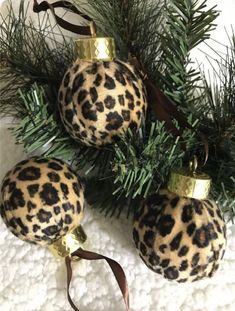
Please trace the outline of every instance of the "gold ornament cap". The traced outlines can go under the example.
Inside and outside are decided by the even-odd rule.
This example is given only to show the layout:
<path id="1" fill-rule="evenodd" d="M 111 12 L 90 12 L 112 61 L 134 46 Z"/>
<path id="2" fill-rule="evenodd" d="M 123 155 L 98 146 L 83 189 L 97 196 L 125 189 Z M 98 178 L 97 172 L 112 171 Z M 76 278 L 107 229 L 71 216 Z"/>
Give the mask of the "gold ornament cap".
<path id="1" fill-rule="evenodd" d="M 168 190 L 175 193 L 180 196 L 185 197 L 199 199 L 206 199 L 209 193 L 211 184 L 211 180 L 210 176 L 202 172 L 196 172 L 197 166 L 197 161 L 196 156 L 190 163 L 190 168 L 184 168 L 177 170 L 171 172 L 170 178 L 168 184 Z"/>
<path id="2" fill-rule="evenodd" d="M 113 38 L 109 37 L 88 37 L 90 38 L 85 38 L 79 39 L 75 41 L 75 57 L 82 60 L 91 61 L 97 61 L 101 60 L 106 61 L 112 61 L 116 56 L 115 42 Z"/>
<path id="3" fill-rule="evenodd" d="M 85 242 L 87 238 L 86 234 L 83 229 L 82 226 L 78 226 L 77 228 L 69 232 L 58 240 L 52 244 L 48 246 L 48 247 L 55 256 L 60 258 L 64 258 L 68 256 L 72 256 L 70 255 L 79 248 L 80 248 L 83 243 L 85 243 Z"/>

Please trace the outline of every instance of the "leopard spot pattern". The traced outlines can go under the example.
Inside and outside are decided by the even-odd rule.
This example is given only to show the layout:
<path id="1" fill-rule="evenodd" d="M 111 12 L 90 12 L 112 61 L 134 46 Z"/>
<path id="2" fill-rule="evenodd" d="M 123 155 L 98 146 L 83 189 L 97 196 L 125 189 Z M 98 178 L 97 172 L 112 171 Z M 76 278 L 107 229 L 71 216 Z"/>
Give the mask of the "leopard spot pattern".
<path id="1" fill-rule="evenodd" d="M 155 193 L 148 197 L 142 205 L 136 212 L 134 217 L 133 236 L 134 242 L 141 258 L 150 269 L 157 273 L 162 274 L 165 278 L 179 282 L 193 282 L 206 277 L 211 277 L 218 268 L 225 252 L 226 240 L 226 235 L 225 224 L 218 206 L 213 201 L 207 200 L 199 200 L 177 196 L 177 195 L 165 189 L 161 189 L 158 193 Z"/>
<path id="2" fill-rule="evenodd" d="M 135 130 L 139 128 L 146 112 L 147 104 L 145 93 L 145 88 L 142 81 L 131 65 L 122 62 L 118 60 L 107 62 L 101 61 L 94 63 L 77 60 L 66 73 L 63 79 L 58 95 L 58 103 L 62 121 L 66 129 L 72 138 L 91 146 L 100 146 L 111 143 L 126 132 L 129 127 Z"/>
<path id="3" fill-rule="evenodd" d="M 25 241 L 43 245 L 50 244 L 64 235 L 69 230 L 73 229 L 80 224 L 82 218 L 84 201 L 83 190 L 76 174 L 67 164 L 57 159 L 49 159 L 37 157 L 33 157 L 17 164 L 6 176 L 3 181 L 1 188 L 1 205 L 0 210 L 2 218 L 13 234 Z M 70 76 L 66 76 L 65 84 L 67 85 Z"/>

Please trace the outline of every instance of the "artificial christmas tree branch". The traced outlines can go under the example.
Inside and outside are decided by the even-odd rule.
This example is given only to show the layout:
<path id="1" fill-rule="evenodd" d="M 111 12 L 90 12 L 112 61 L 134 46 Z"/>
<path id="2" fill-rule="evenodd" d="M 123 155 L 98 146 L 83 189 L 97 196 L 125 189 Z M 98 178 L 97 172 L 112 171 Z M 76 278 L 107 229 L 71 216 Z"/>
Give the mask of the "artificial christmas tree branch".
<path id="1" fill-rule="evenodd" d="M 199 92 L 199 99 L 195 93 L 198 83 L 201 79 L 200 72 L 193 68 L 190 55 L 190 51 L 199 44 L 209 38 L 212 30 L 216 28 L 214 22 L 218 14 L 215 7 L 208 9 L 206 6 L 206 0 L 201 3 L 197 0 L 191 1 L 179 0 L 181 1 L 173 0 L 166 3 L 165 13 L 166 17 L 166 23 L 163 34 L 160 35 L 161 45 L 162 52 L 160 62 L 164 67 L 164 76 L 160 74 L 159 78 L 166 93 L 181 109 L 187 113 L 189 113 L 196 102 L 202 100 Z"/>
<path id="2" fill-rule="evenodd" d="M 12 131 L 16 139 L 16 143 L 23 144 L 26 153 L 32 153 L 39 150 L 43 150 L 43 154 L 48 157 L 61 157 L 65 159 L 72 160 L 75 158 L 78 148 L 60 125 L 56 122 L 53 114 L 49 112 L 49 106 L 44 89 L 34 84 L 29 92 L 23 94 L 21 90 L 19 94 L 25 108 L 26 113 L 22 118 L 18 125 L 14 127 Z"/>
<path id="3" fill-rule="evenodd" d="M 198 103 L 195 113 L 199 119 L 199 123 L 201 128 L 208 133 L 208 137 L 211 148 L 210 157 L 210 161 L 208 162 L 207 169 L 214 181 L 213 190 L 214 196 L 217 197 L 220 204 L 224 211 L 228 212 L 230 218 L 234 219 L 235 213 L 235 156 L 235 36 L 233 31 L 230 41 L 231 46 L 227 48 L 227 52 L 225 56 L 221 55 L 217 62 L 218 69 L 213 68 L 213 74 L 215 78 L 213 83 L 210 83 L 203 77 L 204 87 L 204 100 L 200 103 Z"/>
<path id="4" fill-rule="evenodd" d="M 184 157 L 185 153 L 181 148 L 181 143 L 178 136 L 177 140 L 164 129 L 164 123 L 160 122 L 156 122 L 148 125 L 151 128 L 147 130 L 142 129 L 142 131 L 136 134 L 130 131 L 122 138 L 120 142 L 116 144 L 114 158 L 112 162 L 113 170 L 116 174 L 114 182 L 117 188 L 115 193 L 123 193 L 128 197 L 135 198 L 137 195 L 143 198 L 165 183 L 169 174 L 169 168 L 176 166 L 182 166 L 182 161 Z M 193 135 L 187 131 L 184 135 L 184 139 L 189 148 L 190 145 L 190 141 L 193 140 Z"/>
<path id="5" fill-rule="evenodd" d="M 30 19 L 27 19 L 28 12 L 31 8 L 30 6 L 24 7 L 24 1 L 21 1 L 18 14 L 15 13 L 11 4 L 8 6 L 8 15 L 5 17 L 0 14 L 1 23 L 0 28 L 0 56 L 1 64 L 0 75 L 4 83 L 0 91 L 1 102 L 0 103 L 1 113 L 11 115 L 20 115 L 25 111 L 23 105 L 17 106 L 18 98 L 17 89 L 21 88 L 22 91 L 28 91 L 33 83 L 36 82 L 40 85 L 46 85 L 49 93 L 50 89 L 50 99 L 49 104 L 53 112 L 57 101 L 57 90 L 64 73 L 67 67 L 71 62 L 73 57 L 73 51 L 70 42 L 68 42 L 60 31 L 52 25 L 48 15 L 46 13 L 37 27 Z"/>
<path id="6" fill-rule="evenodd" d="M 84 9 L 92 16 L 93 16 L 99 28 L 99 30 L 102 34 L 114 37 L 120 59 L 127 60 L 129 55 L 130 54 L 138 57 L 141 55 L 142 60 L 145 60 L 144 64 L 148 63 L 151 67 L 151 60 L 155 63 L 158 52 L 162 53 L 156 49 L 159 45 L 159 41 L 158 34 L 161 30 L 164 19 L 162 12 L 163 5 L 163 1 L 160 0 L 154 1 L 130 0 L 126 1 L 121 0 L 117 1 L 104 0 L 98 1 L 92 0 L 84 1 L 77 0 L 73 1 L 78 5 L 83 5 Z"/>

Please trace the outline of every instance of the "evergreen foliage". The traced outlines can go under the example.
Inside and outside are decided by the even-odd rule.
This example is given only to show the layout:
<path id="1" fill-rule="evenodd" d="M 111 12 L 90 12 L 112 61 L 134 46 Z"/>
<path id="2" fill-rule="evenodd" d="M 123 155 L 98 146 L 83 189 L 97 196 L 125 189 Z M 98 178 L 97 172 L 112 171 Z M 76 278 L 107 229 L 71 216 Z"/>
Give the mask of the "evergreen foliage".
<path id="1" fill-rule="evenodd" d="M 101 177 L 106 169 L 106 164 L 109 160 L 110 150 L 109 148 L 104 148 L 99 150 L 94 148 L 89 148 L 72 140 L 65 130 L 61 122 L 53 115 L 55 114 L 50 111 L 49 100 L 43 87 L 34 83 L 28 92 L 19 91 L 19 99 L 22 100 L 22 105 L 25 111 L 22 115 L 18 123 L 12 130 L 12 132 L 16 139 L 16 143 L 23 144 L 25 151 L 30 154 L 36 152 L 41 154 L 46 157 L 56 157 L 72 162 L 77 169 L 85 169 L 86 176 L 95 169 Z"/>
<path id="2" fill-rule="evenodd" d="M 45 92 L 42 86 L 38 88 L 37 84 L 34 84 L 31 89 L 26 94 L 19 90 L 19 98 L 23 101 L 24 109 L 26 111 L 18 125 L 14 127 L 12 131 L 16 139 L 16 143 L 23 144 L 24 148 L 27 153 L 32 153 L 38 150 L 41 150 L 45 156 L 50 157 L 63 157 L 61 158 L 72 160 L 77 148 L 73 140 L 69 138 L 62 126 L 56 122 L 53 114 L 49 112 L 49 104 L 47 100 Z"/>
<path id="3" fill-rule="evenodd" d="M 211 32 L 215 27 L 214 22 L 219 13 L 215 10 L 215 7 L 208 9 L 206 4 L 206 0 L 202 1 L 196 0 L 191 1 L 185 0 L 172 0 L 166 2 L 165 14 L 166 24 L 163 33 L 160 34 L 161 48 L 162 53 L 159 62 L 163 68 L 160 73 L 159 78 L 166 94 L 186 113 L 189 113 L 196 102 L 201 100 L 201 94 L 194 93 L 197 86 L 197 82 L 201 80 L 200 71 L 196 70 L 192 63 L 190 55 L 190 51 L 200 43 L 209 38 Z"/>
<path id="4" fill-rule="evenodd" d="M 160 46 L 159 37 L 159 31 L 161 31 L 164 20 L 163 8 L 164 6 L 164 1 L 160 0 L 151 1 L 133 0 L 119 0 L 115 1 L 109 0 L 100 0 L 102 1 L 90 0 L 85 1 L 79 0 L 73 1 L 78 5 L 82 4 L 86 10 L 87 13 L 93 17 L 97 24 L 101 34 L 114 37 L 119 57 L 124 60 L 128 59 L 129 55 L 135 55 L 139 60 L 140 58 L 146 67 L 147 62 L 150 66 L 156 63 L 156 59 L 161 53 L 160 48 L 158 51 L 158 46 Z"/>
<path id="5" fill-rule="evenodd" d="M 122 193 L 127 197 L 135 198 L 138 196 L 144 198 L 151 192 L 158 190 L 159 186 L 164 184 L 169 174 L 169 168 L 174 167 L 181 167 L 183 158 L 185 154 L 181 147 L 181 143 L 179 137 L 175 140 L 172 136 L 167 133 L 162 122 L 157 121 L 147 125 L 151 128 L 146 131 L 146 130 L 141 129 L 136 133 L 129 131 L 126 136 L 122 137 L 121 141 L 115 146 L 115 154 L 112 163 L 113 170 L 115 171 L 115 177 L 114 182 L 117 188 L 114 193 Z M 185 142 L 189 145 L 189 140 L 185 138 Z"/>
<path id="6" fill-rule="evenodd" d="M 53 26 L 47 12 L 36 25 L 26 18 L 29 7 L 25 9 L 23 0 L 17 16 L 10 5 L 8 17 L 1 16 L 2 22 L 0 26 L 0 54 L 1 64 L 0 75 L 4 83 L 0 91 L 1 100 L 0 105 L 1 113 L 18 117 L 16 127 L 12 130 L 17 142 L 23 144 L 25 149 L 29 154 L 38 152 L 48 157 L 59 157 L 71 161 L 77 170 L 82 171 L 86 185 L 86 194 L 87 201 L 108 215 L 119 215 L 124 208 L 128 215 L 136 210 L 144 198 L 166 184 L 171 168 L 185 165 L 193 154 L 201 154 L 203 150 L 202 143 L 193 131 L 184 130 L 181 138 L 176 138 L 166 131 L 163 124 L 155 120 L 149 111 L 145 123 L 137 133 L 129 131 L 114 144 L 100 149 L 85 146 L 72 140 L 62 126 L 57 107 L 57 92 L 63 76 L 74 56 L 71 41 L 63 36 L 58 27 Z M 208 38 L 215 26 L 214 22 L 218 14 L 215 8 L 206 8 L 206 1 L 192 0 L 147 1 L 139 0 L 90 0 L 73 2 L 94 18 L 98 26 L 99 33 L 114 37 L 117 45 L 119 57 L 125 61 L 131 56 L 135 56 L 142 63 L 148 75 L 177 105 L 186 115 L 189 123 L 196 129 L 207 134 L 210 147 L 209 159 L 205 169 L 213 178 L 213 185 L 212 193 L 232 219 L 235 215 L 235 161 L 235 85 L 234 81 L 235 63 L 235 38 L 233 33 L 226 60 L 222 56 L 220 62 L 221 75 L 214 84 L 210 84 L 201 73 L 193 68 L 190 53 L 191 49 Z M 186 145 L 186 151 L 181 147 Z"/>
<path id="7" fill-rule="evenodd" d="M 15 116 L 21 116 L 25 110 L 25 106 L 19 98 L 18 90 L 21 89 L 22 92 L 27 92 L 35 82 L 39 85 L 44 85 L 49 95 L 50 99 L 48 103 L 53 112 L 57 101 L 57 91 L 61 80 L 65 72 L 72 61 L 73 57 L 73 51 L 71 43 L 66 40 L 59 28 L 53 26 L 47 12 L 40 20 L 39 18 L 37 27 L 31 19 L 27 18 L 29 10 L 31 10 L 30 2 L 26 8 L 23 0 L 21 0 L 18 14 L 14 12 L 11 1 L 8 8 L 8 15 L 3 17 L 0 12 L 0 18 L 1 22 L 0 27 L 0 71 L 1 79 L 5 83 L 1 85 L 0 94 L 0 104 L 1 114 L 9 114 Z"/>
<path id="8" fill-rule="evenodd" d="M 233 31 L 230 42 L 231 46 L 227 48 L 227 52 L 226 55 L 219 55 L 220 57 L 217 61 L 217 69 L 214 68 L 213 72 L 216 83 L 209 83 L 204 76 L 203 78 L 204 90 L 204 100 L 198 103 L 195 113 L 198 117 L 200 126 L 207 134 L 210 147 L 210 159 L 206 167 L 214 182 L 212 191 L 214 196 L 218 199 L 220 206 L 229 214 L 230 218 L 233 218 L 235 214 L 235 35 Z"/>

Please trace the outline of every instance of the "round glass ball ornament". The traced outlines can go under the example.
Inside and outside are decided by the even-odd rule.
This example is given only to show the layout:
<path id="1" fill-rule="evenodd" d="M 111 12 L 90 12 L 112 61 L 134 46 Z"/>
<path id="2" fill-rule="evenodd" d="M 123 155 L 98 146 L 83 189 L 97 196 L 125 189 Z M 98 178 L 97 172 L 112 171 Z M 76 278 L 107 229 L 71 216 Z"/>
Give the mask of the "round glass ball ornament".
<path id="1" fill-rule="evenodd" d="M 114 40 L 111 38 L 95 38 L 78 39 L 75 43 L 75 50 L 77 59 L 65 74 L 59 90 L 58 97 L 59 109 L 62 121 L 67 131 L 72 138 L 85 144 L 97 147 L 111 143 L 119 136 L 126 132 L 128 128 L 135 129 L 139 128 L 145 115 L 147 105 L 145 89 L 143 82 L 134 69 L 134 67 L 115 58 L 115 51 Z"/>
<path id="2" fill-rule="evenodd" d="M 167 189 L 163 189 L 149 196 L 145 201 L 141 208 L 136 212 L 134 221 L 133 234 L 134 241 L 141 258 L 150 269 L 170 280 L 174 280 L 178 282 L 196 281 L 206 277 L 211 277 L 218 268 L 225 251 L 226 239 L 226 231 L 225 224 L 218 206 L 215 202 L 206 198 L 209 191 L 209 185 L 210 181 L 209 177 L 204 174 L 199 174 L 179 171 L 172 173 Z"/>
<path id="3" fill-rule="evenodd" d="M 1 191 L 1 215 L 6 225 L 15 236 L 25 241 L 42 245 L 48 245 L 52 244 L 79 226 L 83 215 L 84 197 L 83 188 L 77 176 L 67 164 L 57 159 L 49 159 L 38 157 L 33 157 L 19 163 L 8 172 L 3 180 Z"/>

